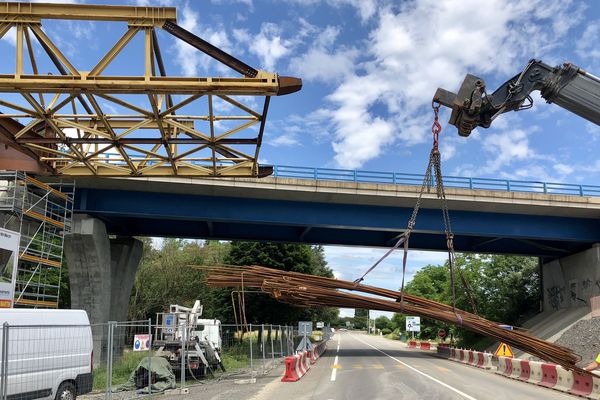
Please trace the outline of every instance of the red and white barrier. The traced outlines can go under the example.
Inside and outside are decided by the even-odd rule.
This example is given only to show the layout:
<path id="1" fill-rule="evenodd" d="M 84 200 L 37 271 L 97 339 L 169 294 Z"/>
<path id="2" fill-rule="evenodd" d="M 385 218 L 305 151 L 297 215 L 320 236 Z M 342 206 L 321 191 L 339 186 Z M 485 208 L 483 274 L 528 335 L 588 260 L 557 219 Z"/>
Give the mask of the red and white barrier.
<path id="1" fill-rule="evenodd" d="M 533 361 L 529 361 L 530 374 L 529 379 L 527 382 L 535 384 L 539 384 L 542 380 L 543 376 L 542 367 L 543 363 L 541 362 Z"/>
<path id="2" fill-rule="evenodd" d="M 283 378 L 280 380 L 283 382 L 295 382 L 299 380 L 303 376 L 305 372 L 301 367 L 301 361 L 302 357 L 298 354 L 286 357 L 285 358 L 285 370 Z"/>
<path id="3" fill-rule="evenodd" d="M 295 355 L 287 357 L 286 356 L 284 361 L 285 365 L 284 377 L 280 380 L 283 382 L 296 382 L 306 374 L 310 368 L 316 361 L 326 350 L 326 342 L 321 342 L 311 350 L 303 352 L 299 352 Z"/>

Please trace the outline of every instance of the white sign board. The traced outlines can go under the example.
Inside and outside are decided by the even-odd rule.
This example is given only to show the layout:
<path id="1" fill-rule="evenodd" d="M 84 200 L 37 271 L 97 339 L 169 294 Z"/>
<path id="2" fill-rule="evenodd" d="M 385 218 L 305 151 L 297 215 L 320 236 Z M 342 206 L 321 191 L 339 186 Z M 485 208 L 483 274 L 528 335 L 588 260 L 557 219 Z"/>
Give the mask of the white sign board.
<path id="1" fill-rule="evenodd" d="M 150 339 L 151 335 L 147 334 L 139 334 L 134 336 L 133 351 L 146 351 L 150 349 Z"/>
<path id="2" fill-rule="evenodd" d="M 325 324 L 324 326 L 324 322 L 317 322 L 316 324 L 316 328 L 319 329 L 320 329 L 324 328 Z"/>
<path id="3" fill-rule="evenodd" d="M 14 299 L 14 290 L 16 282 L 17 268 L 19 248 L 20 233 L 0 228 L 0 308 L 12 308 Z"/>
<path id="4" fill-rule="evenodd" d="M 310 336 L 312 333 L 313 329 L 312 325 L 312 321 L 299 321 L 298 325 L 299 335 L 303 335 Z"/>
<path id="5" fill-rule="evenodd" d="M 406 331 L 413 332 L 420 332 L 420 317 L 416 316 L 407 316 L 406 319 Z"/>

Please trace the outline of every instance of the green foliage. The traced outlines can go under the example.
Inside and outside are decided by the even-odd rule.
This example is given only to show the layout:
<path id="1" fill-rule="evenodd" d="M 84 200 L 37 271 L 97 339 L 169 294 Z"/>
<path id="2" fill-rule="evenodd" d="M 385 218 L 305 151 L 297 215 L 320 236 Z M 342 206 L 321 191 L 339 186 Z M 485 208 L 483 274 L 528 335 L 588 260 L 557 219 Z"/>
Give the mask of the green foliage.
<path id="1" fill-rule="evenodd" d="M 461 269 L 475 301 L 478 314 L 487 319 L 512 325 L 516 324 L 539 311 L 539 277 L 537 259 L 528 257 L 489 255 L 459 255 L 456 259 L 455 268 Z M 452 304 L 452 291 L 447 263 L 443 266 L 429 265 L 417 272 L 411 282 L 406 285 L 405 292 L 447 304 Z M 425 318 L 422 317 L 420 339 L 435 339 L 440 328 L 461 338 L 462 344 L 471 346 L 478 343 L 485 347 L 485 342 L 480 336 L 459 328 Z M 456 307 L 471 312 L 471 303 L 457 273 L 456 278 Z M 404 330 L 402 315 L 396 313 L 392 319 L 392 327 Z"/>
<path id="2" fill-rule="evenodd" d="M 136 320 L 155 318 L 156 313 L 165 311 L 170 304 L 179 304 L 191 306 L 196 299 L 200 299 L 204 305 L 205 315 L 212 315 L 213 308 L 214 290 L 205 286 L 205 272 L 191 268 L 190 265 L 211 265 L 222 262 L 228 250 L 228 244 L 215 241 L 202 242 L 177 239 L 165 239 L 161 249 L 153 249 L 150 238 L 144 238 L 144 251 L 141 263 L 136 275 L 129 306 L 129 319 Z"/>
<path id="3" fill-rule="evenodd" d="M 393 326 L 392 322 L 388 317 L 384 316 L 379 316 L 379 317 L 375 319 L 375 326 L 378 330 L 379 329 L 383 331 L 388 330 L 390 331 L 387 333 L 391 333 Z M 385 331 L 384 334 L 386 334 Z"/>
<path id="4" fill-rule="evenodd" d="M 309 246 L 301 244 L 291 244 L 260 242 L 232 242 L 230 250 L 225 259 L 225 264 L 238 265 L 258 265 L 288 271 L 292 271 L 323 276 L 332 277 L 333 273 L 326 263 L 323 248 L 319 246 Z M 245 293 L 245 310 L 247 323 L 268 323 L 285 324 L 294 323 L 301 320 L 323 321 L 328 324 L 337 319 L 338 310 L 330 308 L 320 308 L 316 309 L 300 308 L 280 303 L 263 293 Z M 215 299 L 215 310 L 219 311 L 224 321 L 234 321 L 233 311 L 229 295 L 230 291 L 226 290 L 219 293 Z"/>

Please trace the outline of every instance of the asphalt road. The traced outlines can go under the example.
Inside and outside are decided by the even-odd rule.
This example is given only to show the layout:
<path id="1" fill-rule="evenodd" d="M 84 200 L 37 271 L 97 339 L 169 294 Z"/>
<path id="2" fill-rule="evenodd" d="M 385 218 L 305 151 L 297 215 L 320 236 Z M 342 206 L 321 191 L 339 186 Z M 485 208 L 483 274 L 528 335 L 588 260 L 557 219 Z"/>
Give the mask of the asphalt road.
<path id="1" fill-rule="evenodd" d="M 532 399 L 564 400 L 577 398 L 566 394 L 522 382 L 509 379 L 494 373 L 436 357 L 425 351 L 405 348 L 398 342 L 383 338 L 348 332 L 337 333 L 329 343 L 327 351 L 300 381 L 292 383 L 275 380 L 265 386 L 252 398 L 253 400 L 292 399 L 338 400 L 347 399 L 394 399 L 458 399 L 480 400 L 514 399 L 525 400 Z"/>

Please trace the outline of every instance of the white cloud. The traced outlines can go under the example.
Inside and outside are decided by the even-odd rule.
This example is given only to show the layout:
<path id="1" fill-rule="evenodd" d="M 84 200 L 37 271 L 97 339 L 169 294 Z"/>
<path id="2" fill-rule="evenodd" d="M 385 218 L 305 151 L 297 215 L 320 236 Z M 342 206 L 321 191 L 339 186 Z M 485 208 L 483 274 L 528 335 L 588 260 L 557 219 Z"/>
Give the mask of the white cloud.
<path id="1" fill-rule="evenodd" d="M 283 38 L 281 29 L 277 24 L 271 23 L 263 23 L 258 34 L 252 35 L 246 30 L 242 29 L 234 30 L 234 36 L 240 43 L 248 45 L 249 51 L 261 60 L 261 68 L 268 71 L 273 71 L 278 61 L 290 53 L 294 45 L 292 40 Z"/>
<path id="2" fill-rule="evenodd" d="M 600 21 L 596 21 L 588 25 L 584 31 L 581 37 L 577 42 L 576 47 L 576 53 L 581 57 L 585 59 L 591 58 L 594 59 L 600 59 L 600 50 L 597 45 L 600 40 Z"/>
<path id="3" fill-rule="evenodd" d="M 288 0 L 289 2 L 309 7 L 319 3 L 324 2 L 331 6 L 335 7 L 350 6 L 356 9 L 356 11 L 363 23 L 367 21 L 376 14 L 377 7 L 383 5 L 385 1 L 379 0 L 305 0 Z"/>
<path id="4" fill-rule="evenodd" d="M 525 2 L 499 0 L 486 2 L 486 7 L 481 7 L 478 0 L 461 1 L 455 0 L 436 1 L 432 0 L 416 0 L 403 3 L 397 11 L 390 7 L 380 7 L 377 12 L 378 20 L 377 27 L 370 32 L 370 42 L 361 50 L 369 58 L 361 63 L 362 69 L 346 77 L 328 98 L 331 107 L 321 111 L 324 123 L 328 123 L 334 135 L 332 142 L 337 164 L 345 168 L 356 168 L 380 154 L 386 146 L 400 140 L 406 146 L 422 143 L 430 136 L 427 128 L 431 120 L 429 108 L 433 94 L 438 86 L 456 90 L 467 72 L 493 77 L 499 75 L 504 81 L 524 66 L 522 61 L 534 56 L 541 57 L 549 53 L 572 26 L 578 23 L 580 16 L 579 9 L 568 2 L 550 2 L 540 0 Z M 512 139 L 522 146 L 514 149 L 516 158 L 520 156 L 524 142 L 513 135 Z M 500 158 L 497 163 L 506 163 L 506 159 Z"/>
<path id="5" fill-rule="evenodd" d="M 314 35 L 316 39 L 314 43 L 310 45 L 307 52 L 291 59 L 290 62 L 290 68 L 291 72 L 301 75 L 303 79 L 309 81 L 313 80 L 328 83 L 338 83 L 346 77 L 354 73 L 355 64 L 360 52 L 355 48 L 347 48 L 343 47 L 334 49 L 333 46 L 340 32 L 340 27 L 328 26 L 321 30 L 316 27 L 308 28 L 306 34 L 310 34 Z"/>
<path id="6" fill-rule="evenodd" d="M 175 61 L 180 67 L 184 76 L 193 76 L 206 75 L 209 68 L 213 67 L 222 72 L 230 72 L 231 70 L 223 64 L 217 62 L 183 41 L 175 40 L 175 49 L 177 56 Z M 199 22 L 199 13 L 193 10 L 188 4 L 184 4 L 181 11 L 177 14 L 184 17 L 179 19 L 178 24 L 185 29 L 201 37 L 211 44 L 226 51 L 231 47 L 231 43 L 225 29 L 220 26 L 216 26 L 215 29 L 201 26 Z"/>

